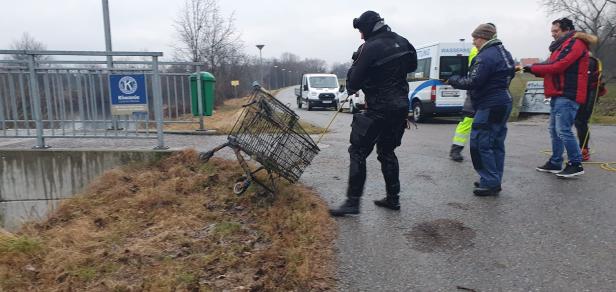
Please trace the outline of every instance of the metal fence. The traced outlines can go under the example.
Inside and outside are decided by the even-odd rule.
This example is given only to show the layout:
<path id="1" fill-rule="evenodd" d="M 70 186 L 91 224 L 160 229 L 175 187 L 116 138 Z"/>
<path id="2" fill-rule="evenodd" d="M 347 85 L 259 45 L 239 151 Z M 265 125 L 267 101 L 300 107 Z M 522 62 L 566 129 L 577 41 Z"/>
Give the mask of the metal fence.
<path id="1" fill-rule="evenodd" d="M 58 51 L 18 51 L 0 50 L 0 55 L 7 54 L 19 56 L 18 60 L 0 60 L 0 137 L 27 138 L 37 138 L 36 148 L 47 148 L 44 138 L 106 138 L 129 139 L 158 139 L 156 149 L 164 149 L 163 123 L 200 123 L 200 129 L 204 128 L 202 115 L 197 121 L 190 119 L 192 103 L 190 91 L 190 74 L 198 70 L 202 63 L 172 62 L 159 62 L 158 58 L 163 53 L 155 52 L 110 52 Z M 148 99 L 148 113 L 117 116 L 111 114 L 109 74 L 145 74 Z M 41 60 L 41 55 L 94 57 L 101 56 L 115 56 L 149 58 L 144 61 L 115 61 L 113 67 L 105 66 L 106 61 L 74 60 L 67 61 Z"/>

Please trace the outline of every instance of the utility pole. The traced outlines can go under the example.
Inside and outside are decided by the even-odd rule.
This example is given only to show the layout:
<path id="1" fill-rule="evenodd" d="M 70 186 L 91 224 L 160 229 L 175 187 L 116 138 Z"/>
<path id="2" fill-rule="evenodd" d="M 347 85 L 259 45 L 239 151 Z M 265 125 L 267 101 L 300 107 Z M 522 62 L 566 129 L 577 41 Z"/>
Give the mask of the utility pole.
<path id="1" fill-rule="evenodd" d="M 108 0 L 102 0 L 103 13 L 104 27 L 105 38 L 106 52 L 110 53 L 111 51 L 112 53 L 111 31 L 110 26 L 109 11 L 109 7 Z M 113 68 L 113 63 L 112 56 L 107 56 L 107 67 L 108 69 Z"/>

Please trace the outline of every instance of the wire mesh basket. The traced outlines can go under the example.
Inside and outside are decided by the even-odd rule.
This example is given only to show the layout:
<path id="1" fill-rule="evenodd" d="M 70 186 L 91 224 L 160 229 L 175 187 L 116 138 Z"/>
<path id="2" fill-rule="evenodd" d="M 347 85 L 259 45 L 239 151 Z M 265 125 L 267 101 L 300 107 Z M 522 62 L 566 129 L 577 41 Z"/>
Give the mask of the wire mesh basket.
<path id="1" fill-rule="evenodd" d="M 259 86 L 255 86 L 249 100 L 228 136 L 228 142 L 212 150 L 201 154 L 201 159 L 207 161 L 216 152 L 226 147 L 233 149 L 240 164 L 245 172 L 245 176 L 235 184 L 234 191 L 237 195 L 243 193 L 253 180 L 270 192 L 275 192 L 275 175 L 283 178 L 292 183 L 296 182 L 320 150 L 317 145 L 301 126 L 299 122 L 299 116 L 292 110 Z M 245 153 L 261 165 L 255 170 L 251 170 L 241 153 Z M 255 176 L 256 173 L 263 170 L 267 171 L 269 179 L 269 185 L 259 181 Z"/>

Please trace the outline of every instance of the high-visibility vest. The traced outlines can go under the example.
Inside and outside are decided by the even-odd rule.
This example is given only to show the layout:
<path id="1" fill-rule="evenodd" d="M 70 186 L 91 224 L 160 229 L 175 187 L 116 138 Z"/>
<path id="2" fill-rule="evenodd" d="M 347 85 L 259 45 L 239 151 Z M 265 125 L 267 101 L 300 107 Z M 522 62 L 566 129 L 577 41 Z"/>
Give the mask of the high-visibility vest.
<path id="1" fill-rule="evenodd" d="M 468 59 L 468 65 L 470 68 L 473 59 L 475 58 L 478 53 L 478 49 L 474 46 L 473 46 L 470 52 Z"/>

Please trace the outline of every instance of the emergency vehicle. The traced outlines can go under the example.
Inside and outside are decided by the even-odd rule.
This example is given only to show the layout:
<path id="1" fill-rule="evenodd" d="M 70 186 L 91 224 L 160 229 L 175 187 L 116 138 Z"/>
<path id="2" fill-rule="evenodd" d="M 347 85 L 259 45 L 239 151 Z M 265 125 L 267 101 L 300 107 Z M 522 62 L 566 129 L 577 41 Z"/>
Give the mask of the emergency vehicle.
<path id="1" fill-rule="evenodd" d="M 416 48 L 417 53 L 418 65 L 416 70 L 408 75 L 409 85 L 409 95 L 410 109 L 416 122 L 421 122 L 435 116 L 450 116 L 461 115 L 467 91 L 455 89 L 451 86 L 444 83 L 453 75 L 460 75 L 465 76 L 468 71 L 468 57 L 473 44 L 461 41 L 447 43 L 443 42 L 426 45 Z"/>

